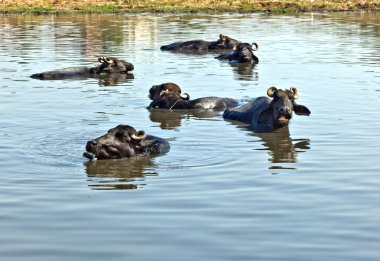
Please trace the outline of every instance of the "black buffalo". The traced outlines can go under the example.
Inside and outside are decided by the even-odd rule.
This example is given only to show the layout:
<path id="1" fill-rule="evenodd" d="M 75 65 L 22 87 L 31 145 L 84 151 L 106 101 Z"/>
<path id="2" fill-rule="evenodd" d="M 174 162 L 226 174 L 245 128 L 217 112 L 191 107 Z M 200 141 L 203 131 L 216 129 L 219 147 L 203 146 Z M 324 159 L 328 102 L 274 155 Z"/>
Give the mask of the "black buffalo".
<path id="1" fill-rule="evenodd" d="M 222 98 L 213 96 L 209 97 L 205 97 L 192 100 L 190 100 L 190 96 L 187 94 L 184 96 L 181 95 L 181 90 L 178 85 L 171 83 L 167 83 L 159 85 L 153 86 L 152 87 L 149 92 L 150 92 L 149 97 L 153 100 L 148 107 L 148 109 L 154 108 L 169 109 L 223 109 L 238 106 L 239 102 L 237 100 L 229 98 Z M 179 88 L 174 88 L 174 90 L 166 88 L 166 86 L 172 86 L 174 85 Z"/>
<path id="2" fill-rule="evenodd" d="M 239 41 L 222 34 L 219 34 L 219 39 L 215 41 L 193 40 L 181 42 L 177 42 L 170 44 L 161 46 L 160 49 L 164 51 L 199 51 L 217 50 L 228 49 L 233 49 L 242 42 Z"/>
<path id="3" fill-rule="evenodd" d="M 260 63 L 258 57 L 252 52 L 258 50 L 258 44 L 254 43 L 252 45 L 248 43 L 240 43 L 235 49 L 224 54 L 220 55 L 214 58 L 221 60 L 229 60 L 229 62 L 234 63 L 252 63 L 256 64 Z"/>
<path id="4" fill-rule="evenodd" d="M 165 153 L 169 151 L 170 146 L 167 140 L 150 135 L 146 135 L 144 131 L 137 131 L 132 127 L 128 125 L 119 125 L 116 127 L 111 129 L 104 135 L 87 142 L 86 148 L 86 152 L 83 153 L 83 156 L 89 159 L 114 159 L 123 158 L 140 157 Z"/>
<path id="5" fill-rule="evenodd" d="M 134 65 L 130 63 L 123 60 L 120 60 L 114 57 L 108 57 L 106 58 L 102 57 L 98 59 L 100 65 L 93 67 L 71 67 L 57 70 L 38 73 L 31 75 L 30 77 L 35 79 L 48 80 L 56 80 L 69 78 L 84 77 L 90 77 L 100 75 L 121 74 L 125 74 L 134 69 Z"/>
<path id="6" fill-rule="evenodd" d="M 271 87 L 267 90 L 267 94 L 270 98 L 263 96 L 264 97 L 259 97 L 240 107 L 225 110 L 223 116 L 225 119 L 234 120 L 246 123 L 250 123 L 253 130 L 257 132 L 268 132 L 288 125 L 293 113 L 300 115 L 309 116 L 310 112 L 308 108 L 302 105 L 295 104 L 295 100 L 299 97 L 298 91 L 294 86 L 288 90 L 277 89 L 276 87 Z"/>

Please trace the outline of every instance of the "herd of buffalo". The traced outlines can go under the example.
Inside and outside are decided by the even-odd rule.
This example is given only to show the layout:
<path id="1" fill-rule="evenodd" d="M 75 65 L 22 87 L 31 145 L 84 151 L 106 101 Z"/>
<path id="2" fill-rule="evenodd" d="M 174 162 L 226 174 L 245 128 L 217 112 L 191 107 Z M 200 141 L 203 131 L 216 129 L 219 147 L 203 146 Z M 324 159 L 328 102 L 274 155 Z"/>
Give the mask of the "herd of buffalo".
<path id="1" fill-rule="evenodd" d="M 308 116 L 310 112 L 308 108 L 295 102 L 299 97 L 299 92 L 297 88 L 293 87 L 283 90 L 271 86 L 267 91 L 267 96 L 258 97 L 242 105 L 240 101 L 235 99 L 211 96 L 194 99 L 190 99 L 190 95 L 182 92 L 181 88 L 176 83 L 165 83 L 152 86 L 149 91 L 149 98 L 152 100 L 147 109 L 188 110 L 224 110 L 223 118 L 250 124 L 253 131 L 258 132 L 269 132 L 287 126 L 293 114 Z M 140 157 L 165 153 L 169 151 L 170 146 L 167 140 L 147 134 L 143 131 L 136 131 L 133 127 L 126 125 L 120 125 L 111 129 L 104 135 L 87 142 L 86 151 L 82 155 L 89 159 L 114 159 L 128 157 Z M 227 52 L 214 58 L 225 59 L 232 63 L 250 63 L 257 64 L 259 60 L 254 53 L 259 47 L 256 43 L 251 44 L 242 42 L 221 34 L 218 40 L 214 41 L 195 40 L 182 42 L 177 42 L 167 45 L 161 46 L 162 51 L 184 52 L 209 51 L 216 50 L 227 50 Z M 94 67 L 73 67 L 33 74 L 30 78 L 45 80 L 65 79 L 79 77 L 95 77 L 101 75 L 110 75 L 129 74 L 134 68 L 134 64 L 112 57 L 97 58 L 100 64 Z"/>

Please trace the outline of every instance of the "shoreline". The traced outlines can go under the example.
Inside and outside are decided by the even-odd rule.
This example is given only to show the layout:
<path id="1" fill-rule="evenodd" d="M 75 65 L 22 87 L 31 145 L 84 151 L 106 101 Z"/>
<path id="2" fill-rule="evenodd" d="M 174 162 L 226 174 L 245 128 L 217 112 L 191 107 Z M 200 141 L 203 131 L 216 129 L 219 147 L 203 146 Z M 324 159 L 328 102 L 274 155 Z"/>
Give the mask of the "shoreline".
<path id="1" fill-rule="evenodd" d="M 118 1 L 97 0 L 77 1 L 43 0 L 26 0 L 22 1 L 16 0 L 4 0 L 0 2 L 0 14 L 137 14 L 142 13 L 185 14 L 210 14 L 233 13 L 249 14 L 250 13 L 269 13 L 278 14 L 307 13 L 314 12 L 318 13 L 337 12 L 344 12 L 373 13 L 380 12 L 380 0 L 354 0 L 350 1 L 332 0 L 249 0 L 234 1 L 230 0 L 221 0 L 217 2 L 210 0 L 140 0 Z"/>

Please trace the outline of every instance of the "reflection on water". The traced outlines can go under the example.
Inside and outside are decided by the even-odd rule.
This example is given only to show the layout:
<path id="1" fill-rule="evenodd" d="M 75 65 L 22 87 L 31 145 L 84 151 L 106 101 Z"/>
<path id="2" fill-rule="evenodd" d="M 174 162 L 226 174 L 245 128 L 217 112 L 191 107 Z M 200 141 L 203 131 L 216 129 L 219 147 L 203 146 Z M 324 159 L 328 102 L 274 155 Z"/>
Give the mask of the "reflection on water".
<path id="1" fill-rule="evenodd" d="M 160 123 L 160 129 L 170 129 L 174 130 L 181 126 L 181 122 L 184 120 L 188 120 L 193 118 L 198 119 L 206 119 L 211 120 L 211 119 L 221 115 L 222 111 L 212 110 L 200 110 L 196 109 L 192 110 L 171 110 L 154 108 L 154 109 L 149 110 L 149 117 L 152 122 L 156 122 Z"/>
<path id="2" fill-rule="evenodd" d="M 96 190 L 109 190 L 136 189 L 145 185 L 145 176 L 156 176 L 159 174 L 154 170 L 155 164 L 151 157 L 144 157 L 142 158 L 126 158 L 114 160 L 101 160 L 89 161 L 84 163 L 87 176 L 90 183 L 89 187 Z"/>
<path id="3" fill-rule="evenodd" d="M 132 73 L 111 73 L 109 74 L 97 74 L 78 76 L 65 76 L 61 77 L 58 79 L 39 79 L 37 80 L 50 81 L 59 81 L 63 80 L 68 81 L 78 81 L 92 79 L 97 79 L 98 81 L 98 85 L 101 86 L 108 86 L 119 85 L 124 83 L 131 82 L 134 78 L 134 74 Z"/>
<path id="4" fill-rule="evenodd" d="M 293 163 L 297 163 L 298 159 L 299 153 L 303 153 L 310 149 L 310 140 L 305 138 L 301 138 L 293 139 L 290 134 L 289 127 L 284 127 L 272 132 L 262 133 L 257 133 L 253 132 L 251 128 L 246 124 L 235 121 L 229 121 L 231 124 L 236 125 L 238 129 L 249 131 L 248 134 L 250 136 L 259 138 L 259 140 L 249 141 L 253 143 L 255 147 L 252 149 L 259 151 L 265 152 L 268 156 L 268 161 L 272 164 L 268 167 L 270 170 L 291 169 L 296 170 L 297 168 L 293 166 Z"/>
<path id="5" fill-rule="evenodd" d="M 272 169 L 294 169 L 296 168 L 290 167 L 286 164 L 281 166 L 281 164 L 288 163 L 294 163 L 298 162 L 298 154 L 304 152 L 310 148 L 310 139 L 299 139 L 293 140 L 289 133 L 289 127 L 285 127 L 270 133 L 253 133 L 250 135 L 260 138 L 260 141 L 259 141 L 264 148 L 258 148 L 257 150 L 267 151 L 269 157 L 268 161 L 272 163 L 281 163 L 273 165 L 268 168 Z"/>
<path id="6" fill-rule="evenodd" d="M 248 80 L 253 81 L 251 80 L 257 81 L 259 76 L 257 71 L 255 71 L 256 64 L 248 63 L 229 63 L 232 68 L 234 72 L 235 78 L 237 80 Z"/>

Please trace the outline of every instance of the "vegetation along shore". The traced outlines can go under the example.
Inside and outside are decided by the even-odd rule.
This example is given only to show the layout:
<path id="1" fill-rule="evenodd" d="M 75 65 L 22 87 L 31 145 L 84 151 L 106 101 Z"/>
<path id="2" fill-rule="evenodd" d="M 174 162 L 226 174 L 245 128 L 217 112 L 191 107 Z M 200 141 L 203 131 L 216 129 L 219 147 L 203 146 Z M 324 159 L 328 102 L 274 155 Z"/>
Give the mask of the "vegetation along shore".
<path id="1" fill-rule="evenodd" d="M 4 14 L 33 13 L 55 13 L 59 14 L 70 13 L 130 13 L 153 12 L 176 13 L 211 13 L 234 12 L 244 13 L 257 12 L 287 13 L 302 12 L 311 12 L 362 11 L 375 12 L 380 11 L 380 0 L 74 0 L 70 1 L 60 0 L 0 0 L 0 12 Z"/>

